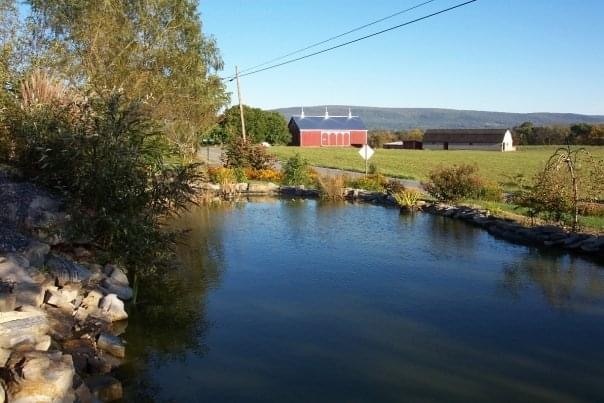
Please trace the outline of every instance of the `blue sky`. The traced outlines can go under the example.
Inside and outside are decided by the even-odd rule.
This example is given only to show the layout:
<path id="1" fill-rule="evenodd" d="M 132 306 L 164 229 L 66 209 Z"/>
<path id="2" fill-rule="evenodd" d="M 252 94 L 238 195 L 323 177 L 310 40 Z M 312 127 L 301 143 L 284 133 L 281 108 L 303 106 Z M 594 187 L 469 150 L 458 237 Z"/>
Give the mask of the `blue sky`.
<path id="1" fill-rule="evenodd" d="M 434 107 L 517 112 L 569 112 L 604 115 L 604 0 L 479 0 L 474 3 L 448 13 L 315 57 L 241 79 L 244 102 L 255 107 L 268 108 L 307 105 L 332 104 L 398 107 Z M 418 0 L 389 1 L 328 0 L 201 0 L 199 6 L 204 32 L 215 37 L 225 62 L 225 75 L 232 74 L 236 63 L 241 70 L 422 2 Z M 351 39 L 449 7 L 463 1 L 437 0 L 430 4 L 346 37 Z M 236 103 L 236 88 L 233 81 L 228 87 Z"/>

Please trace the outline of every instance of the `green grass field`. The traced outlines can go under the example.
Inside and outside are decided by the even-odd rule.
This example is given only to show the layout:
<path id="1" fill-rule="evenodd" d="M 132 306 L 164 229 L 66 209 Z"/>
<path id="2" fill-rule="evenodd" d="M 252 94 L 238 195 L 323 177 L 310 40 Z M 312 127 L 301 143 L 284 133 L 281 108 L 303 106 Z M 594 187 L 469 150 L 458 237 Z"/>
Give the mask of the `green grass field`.
<path id="1" fill-rule="evenodd" d="M 377 149 L 369 162 L 377 165 L 379 171 L 387 176 L 410 179 L 425 180 L 431 170 L 442 165 L 450 165 L 464 163 L 476 164 L 482 177 L 499 182 L 506 182 L 506 177 L 521 174 L 529 177 L 542 168 L 551 154 L 556 150 L 557 146 L 529 146 L 519 147 L 518 151 L 505 153 L 492 151 L 454 150 L 397 150 Z M 282 162 L 298 152 L 312 165 L 360 172 L 364 172 L 365 167 L 363 159 L 358 155 L 358 149 L 352 148 L 305 148 L 277 146 L 270 149 Z M 585 147 L 595 158 L 604 159 L 604 147 Z"/>

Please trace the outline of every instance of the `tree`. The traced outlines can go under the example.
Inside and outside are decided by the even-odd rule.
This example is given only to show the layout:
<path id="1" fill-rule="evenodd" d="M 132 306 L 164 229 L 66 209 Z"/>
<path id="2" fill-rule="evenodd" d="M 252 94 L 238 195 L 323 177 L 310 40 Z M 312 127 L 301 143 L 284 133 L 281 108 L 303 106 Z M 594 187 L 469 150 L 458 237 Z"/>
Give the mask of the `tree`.
<path id="1" fill-rule="evenodd" d="M 520 145 L 524 145 L 533 144 L 534 131 L 534 127 L 532 122 L 523 122 L 522 124 L 514 128 L 513 131 L 515 135 L 515 142 Z"/>
<path id="2" fill-rule="evenodd" d="M 195 1 L 188 0 L 106 0 L 102 1 L 70 0 L 30 0 L 32 16 L 39 28 L 35 33 L 37 40 L 44 44 L 45 52 L 43 64 L 58 72 L 77 87 L 86 87 L 101 94 L 106 89 L 118 89 L 133 99 L 144 99 L 151 108 L 154 119 L 164 124 L 169 140 L 179 148 L 181 155 L 192 155 L 196 150 L 199 135 L 214 124 L 217 113 L 228 100 L 223 83 L 216 74 L 223 66 L 215 41 L 203 35 Z"/>
<path id="3" fill-rule="evenodd" d="M 579 124 L 575 124 L 570 127 L 570 132 L 568 142 L 570 144 L 589 144 L 589 141 L 592 130 L 592 126 L 584 123 Z"/>
<path id="4" fill-rule="evenodd" d="M 277 112 L 267 111 L 243 105 L 246 130 L 246 134 L 253 142 L 258 143 L 266 141 L 272 144 L 287 144 L 291 141 L 291 136 L 288 130 L 286 120 Z M 239 107 L 236 105 L 225 111 L 221 119 L 221 125 L 224 129 L 229 139 L 241 136 L 241 124 Z"/>

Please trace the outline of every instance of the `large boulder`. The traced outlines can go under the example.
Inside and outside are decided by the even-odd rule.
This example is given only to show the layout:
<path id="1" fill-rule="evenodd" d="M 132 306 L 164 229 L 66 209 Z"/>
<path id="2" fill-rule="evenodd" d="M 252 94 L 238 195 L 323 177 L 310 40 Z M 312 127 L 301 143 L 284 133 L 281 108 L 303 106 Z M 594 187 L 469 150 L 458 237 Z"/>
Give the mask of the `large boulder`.
<path id="1" fill-rule="evenodd" d="M 124 307 L 124 303 L 120 300 L 116 294 L 109 294 L 100 301 L 100 312 L 103 318 L 110 322 L 120 321 L 128 318 L 128 315 Z"/>
<path id="2" fill-rule="evenodd" d="M 11 356 L 8 365 L 16 377 L 15 382 L 11 382 L 8 386 L 9 401 L 16 403 L 28 403 L 32 402 L 43 403 L 69 403 L 75 401 L 75 395 L 72 389 L 73 379 L 75 372 L 71 356 L 57 351 L 52 353 L 45 352 L 29 351 L 31 352 L 16 353 Z"/>
<path id="3" fill-rule="evenodd" d="M 87 268 L 68 259 L 57 255 L 51 254 L 46 262 L 46 266 L 54 277 L 55 277 L 60 286 L 70 282 L 85 282 L 89 280 L 91 276 L 90 272 Z"/>
<path id="4" fill-rule="evenodd" d="M 99 337 L 97 341 L 97 347 L 102 350 L 107 352 L 112 355 L 119 358 L 125 358 L 125 346 L 120 338 L 106 333 L 102 333 Z"/>
<path id="5" fill-rule="evenodd" d="M 49 332 L 49 323 L 44 313 L 38 311 L 26 312 L 13 311 L 11 312 L 4 312 L 0 313 L 0 348 L 11 348 L 23 343 L 34 345 L 41 341 L 45 335 Z"/>

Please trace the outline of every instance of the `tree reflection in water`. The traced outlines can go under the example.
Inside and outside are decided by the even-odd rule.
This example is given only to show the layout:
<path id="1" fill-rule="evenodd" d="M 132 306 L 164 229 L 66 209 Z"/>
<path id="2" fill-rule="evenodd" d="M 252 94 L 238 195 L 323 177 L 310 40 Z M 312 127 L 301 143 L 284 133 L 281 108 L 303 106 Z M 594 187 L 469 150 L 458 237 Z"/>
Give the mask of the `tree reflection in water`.
<path id="1" fill-rule="evenodd" d="M 576 269 L 576 262 L 582 258 L 568 255 L 548 256 L 548 260 L 543 258 L 543 252 L 536 250 L 530 250 L 520 261 L 509 263 L 504 267 L 502 285 L 505 290 L 515 297 L 519 298 L 523 296 L 525 290 L 536 287 L 549 305 L 558 309 L 580 309 L 585 303 L 604 299 L 604 271 L 596 265 L 590 265 L 579 270 Z"/>
<path id="2" fill-rule="evenodd" d="M 221 225 L 213 225 L 216 218 L 210 219 L 210 215 L 219 214 L 217 208 L 200 207 L 176 219 L 174 225 L 175 229 L 185 229 L 189 230 L 177 248 L 179 266 L 141 281 L 138 305 L 129 307 L 129 326 L 124 337 L 128 340 L 127 353 L 127 361 L 118 371 L 117 376 L 124 383 L 125 401 L 154 401 L 153 397 L 157 392 L 152 385 L 157 384 L 151 379 L 154 367 L 163 362 L 171 360 L 185 360 L 187 353 L 204 355 L 207 349 L 205 342 L 205 334 L 209 326 L 206 316 L 206 302 L 208 291 L 219 285 L 224 267 L 224 252 L 221 237 Z"/>

